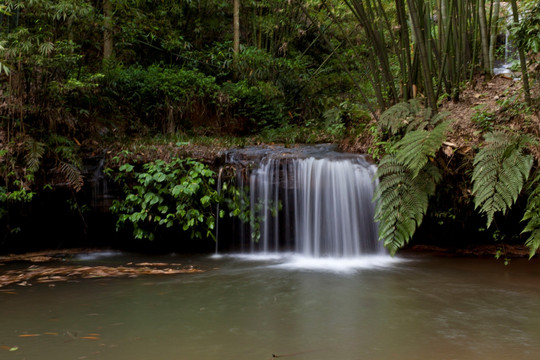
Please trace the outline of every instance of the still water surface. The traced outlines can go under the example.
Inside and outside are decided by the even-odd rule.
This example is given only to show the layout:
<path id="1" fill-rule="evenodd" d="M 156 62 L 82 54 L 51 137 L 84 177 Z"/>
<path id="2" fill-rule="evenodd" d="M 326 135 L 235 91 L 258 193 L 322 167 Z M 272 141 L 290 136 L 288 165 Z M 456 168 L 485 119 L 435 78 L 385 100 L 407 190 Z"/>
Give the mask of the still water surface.
<path id="1" fill-rule="evenodd" d="M 418 257 L 393 260 L 373 258 L 340 266 L 338 259 L 325 264 L 293 261 L 280 258 L 261 259 L 229 257 L 211 258 L 140 258 L 117 256 L 99 259 L 79 259 L 80 263 L 123 264 L 129 261 L 161 261 L 191 263 L 208 270 L 204 273 L 124 279 L 88 280 L 57 284 L 53 287 L 43 284 L 16 288 L 16 294 L 0 293 L 0 359 L 54 360 L 81 359 L 137 360 L 142 359 L 258 360 L 272 359 L 272 354 L 290 360 L 433 359 L 540 359 L 540 261 L 513 261 L 508 267 L 493 259 L 473 259 Z M 25 334 L 37 334 L 41 336 L 19 337 Z"/>

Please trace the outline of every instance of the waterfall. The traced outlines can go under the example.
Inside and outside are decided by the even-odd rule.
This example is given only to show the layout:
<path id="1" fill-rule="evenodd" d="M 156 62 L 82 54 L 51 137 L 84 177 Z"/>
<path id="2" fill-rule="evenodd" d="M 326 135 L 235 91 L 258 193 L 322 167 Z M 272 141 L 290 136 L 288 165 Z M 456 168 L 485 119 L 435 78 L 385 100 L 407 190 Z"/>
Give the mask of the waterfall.
<path id="1" fill-rule="evenodd" d="M 377 225 L 374 221 L 374 206 L 372 199 L 374 188 L 374 179 L 375 166 L 370 164 L 361 156 L 331 152 L 325 156 L 306 156 L 305 152 L 298 155 L 276 151 L 261 158 L 249 177 L 250 205 L 251 218 L 249 236 L 243 243 L 242 251 L 252 253 L 272 254 L 284 251 L 290 251 L 303 256 L 319 258 L 328 257 L 352 258 L 367 254 L 377 254 L 384 253 L 383 245 L 377 240 Z"/>
<path id="2" fill-rule="evenodd" d="M 503 10 L 503 13 L 507 13 L 505 22 L 504 31 L 504 59 L 496 61 L 493 71 L 494 75 L 504 75 L 509 76 L 515 78 L 515 77 L 511 69 L 513 62 L 517 60 L 517 56 L 515 47 L 513 45 L 510 35 L 510 30 L 509 30 L 513 23 L 512 11 L 508 3 L 500 3 Z"/>

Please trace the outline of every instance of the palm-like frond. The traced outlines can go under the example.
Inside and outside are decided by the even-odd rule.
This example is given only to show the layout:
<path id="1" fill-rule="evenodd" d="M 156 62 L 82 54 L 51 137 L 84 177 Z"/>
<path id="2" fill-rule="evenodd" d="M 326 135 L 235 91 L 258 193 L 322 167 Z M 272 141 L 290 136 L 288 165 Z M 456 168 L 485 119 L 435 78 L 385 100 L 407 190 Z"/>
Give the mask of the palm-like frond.
<path id="1" fill-rule="evenodd" d="M 400 162 L 408 168 L 412 172 L 412 176 L 416 177 L 420 171 L 431 157 L 438 151 L 446 137 L 446 133 L 451 121 L 445 121 L 437 125 L 432 131 L 422 130 L 424 129 L 408 132 L 396 145 L 396 160 Z"/>
<path id="2" fill-rule="evenodd" d="M 416 108 L 418 102 L 410 102 L 397 106 L 395 114 L 401 113 L 406 115 L 406 110 L 416 118 L 407 125 L 417 127 L 411 131 L 407 130 L 405 136 L 393 146 L 391 154 L 384 157 L 380 164 L 376 175 L 379 181 L 374 197 L 377 203 L 375 217 L 379 224 L 379 239 L 384 241 L 385 247 L 393 254 L 401 247 L 407 243 L 421 223 L 427 210 L 430 196 L 434 194 L 436 185 L 442 177 L 438 168 L 430 161 L 436 154 L 446 137 L 446 133 L 451 122 L 446 120 L 446 115 L 437 115 L 432 118 L 429 110 L 419 116 L 420 109 Z M 428 126 L 436 126 L 430 130 L 426 130 Z M 393 127 L 390 131 L 397 129 L 394 122 Z"/>
<path id="3" fill-rule="evenodd" d="M 524 152 L 526 146 L 535 142 L 529 135 L 520 135 L 512 134 L 501 131 L 485 134 L 486 145 L 479 151 L 474 160 L 474 168 L 472 178 L 475 207 L 487 216 L 487 227 L 491 225 L 495 213 L 500 212 L 505 213 L 516 201 L 529 175 L 533 162 L 533 156 Z"/>
<path id="4" fill-rule="evenodd" d="M 387 109 L 380 117 L 379 126 L 381 130 L 388 131 L 391 135 L 395 135 L 403 131 L 407 132 L 419 129 L 423 129 L 430 125 L 436 125 L 442 119 L 446 117 L 446 114 L 439 114 L 432 117 L 432 111 L 428 108 L 424 108 L 418 99 L 413 99 L 406 102 L 401 102 Z"/>
<path id="5" fill-rule="evenodd" d="M 77 191 L 81 190 L 84 183 L 84 178 L 80 170 L 76 165 L 70 163 L 64 162 L 60 162 L 59 169 L 69 186 Z"/>
<path id="6" fill-rule="evenodd" d="M 523 217 L 521 221 L 528 221 L 522 233 L 530 233 L 528 238 L 524 244 L 530 249 L 529 256 L 532 257 L 536 254 L 536 252 L 540 247 L 540 177 L 540 172 L 531 184 L 530 188 L 532 190 L 529 195 L 526 209 Z"/>
<path id="7" fill-rule="evenodd" d="M 25 161 L 25 165 L 27 170 L 32 173 L 38 170 L 40 166 L 41 160 L 45 152 L 45 144 L 41 143 L 30 137 L 28 137 L 25 142 L 24 145 L 26 152 L 24 157 Z"/>
<path id="8" fill-rule="evenodd" d="M 374 198 L 376 202 L 375 218 L 379 223 L 379 239 L 383 241 L 386 248 L 393 254 L 407 243 L 421 223 L 427 210 L 429 197 L 434 194 L 436 184 L 441 180 L 441 175 L 437 167 L 428 161 L 415 176 L 410 168 L 392 156 L 386 156 L 379 165 L 377 175 L 379 182 Z"/>

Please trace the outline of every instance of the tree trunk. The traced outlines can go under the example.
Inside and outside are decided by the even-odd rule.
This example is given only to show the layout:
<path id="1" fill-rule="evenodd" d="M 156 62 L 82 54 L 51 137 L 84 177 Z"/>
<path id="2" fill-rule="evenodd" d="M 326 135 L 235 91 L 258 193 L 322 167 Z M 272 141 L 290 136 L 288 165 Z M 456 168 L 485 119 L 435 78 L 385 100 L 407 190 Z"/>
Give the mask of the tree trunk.
<path id="1" fill-rule="evenodd" d="M 402 83 L 404 84 L 404 88 L 402 92 L 403 100 L 408 100 L 412 95 L 412 88 L 414 81 L 412 75 L 413 74 L 411 57 L 409 32 L 406 15 L 404 0 L 395 0 L 397 14 L 397 18 L 399 26 L 399 34 L 400 52 L 404 58 L 402 61 L 405 71 L 402 70 Z"/>
<path id="2" fill-rule="evenodd" d="M 495 50 L 496 42 L 498 31 L 499 13 L 500 9 L 500 0 L 495 0 L 493 7 L 493 12 L 491 20 L 491 28 L 489 48 L 489 59 L 490 69 L 493 73 L 495 58 Z"/>
<path id="3" fill-rule="evenodd" d="M 425 39 L 424 29 L 422 29 L 420 24 L 421 20 L 417 5 L 416 0 L 408 0 L 409 10 L 417 47 L 419 52 L 419 57 L 422 70 L 422 75 L 424 79 L 424 84 L 428 105 L 435 114 L 437 111 L 437 107 L 434 89 L 433 88 L 433 82 L 429 59 Z"/>
<path id="4" fill-rule="evenodd" d="M 485 6 L 485 0 L 479 0 L 478 12 L 479 18 L 479 23 L 481 38 L 482 60 L 484 70 L 487 74 L 491 74 L 491 71 L 489 61 L 489 42 L 487 24 Z"/>
<path id="5" fill-rule="evenodd" d="M 527 68 L 526 59 L 524 51 L 522 48 L 518 48 L 519 57 L 521 66 L 523 86 L 525 95 L 525 100 L 528 106 L 531 106 L 531 100 L 530 89 L 529 85 Z M 518 9 L 517 5 L 516 0 L 511 0 L 512 11 L 514 24 L 519 24 L 519 18 Z"/>
<path id="6" fill-rule="evenodd" d="M 239 21 L 240 13 L 240 0 L 233 0 L 233 50 L 235 57 L 238 55 L 240 47 L 240 19 Z"/>
<path id="7" fill-rule="evenodd" d="M 113 32 L 112 19 L 113 15 L 112 6 L 110 0 L 104 0 L 103 3 L 104 22 L 103 23 L 104 28 L 103 43 L 103 59 L 106 60 L 111 58 L 113 53 Z"/>

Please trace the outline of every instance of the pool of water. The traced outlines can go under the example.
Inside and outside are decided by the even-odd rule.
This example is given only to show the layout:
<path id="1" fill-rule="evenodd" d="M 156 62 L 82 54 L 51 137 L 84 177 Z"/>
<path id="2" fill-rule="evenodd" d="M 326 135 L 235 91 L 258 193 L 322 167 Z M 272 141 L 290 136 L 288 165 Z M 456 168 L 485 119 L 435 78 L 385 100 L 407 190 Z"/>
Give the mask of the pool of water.
<path id="1" fill-rule="evenodd" d="M 112 253 L 107 257 L 74 259 L 80 263 L 123 264 L 129 261 L 162 261 L 197 265 L 207 271 L 201 273 L 119 279 L 105 279 L 58 283 L 53 288 L 45 283 L 26 287 L 10 286 L 14 291 L 0 293 L 0 358 L 33 360 L 92 359 L 136 360 L 140 359 L 263 360 L 275 357 L 316 360 L 400 359 L 538 359 L 540 352 L 540 261 L 512 261 L 508 267 L 493 259 L 438 258 L 427 256 L 395 259 L 369 258 L 340 265 L 340 260 L 327 260 L 326 264 L 293 257 L 162 257 L 144 258 Z"/>

